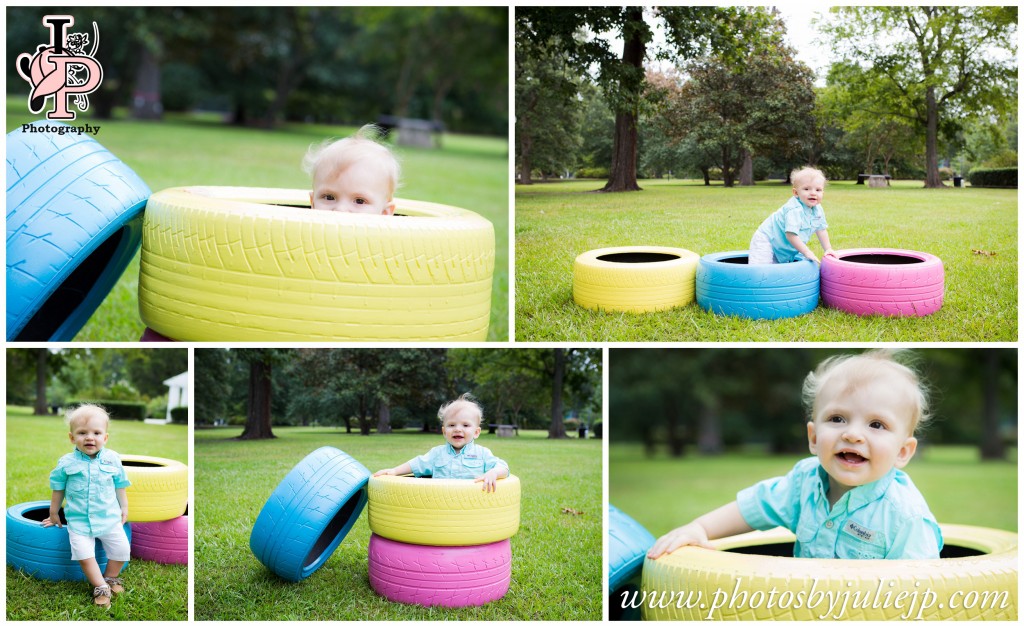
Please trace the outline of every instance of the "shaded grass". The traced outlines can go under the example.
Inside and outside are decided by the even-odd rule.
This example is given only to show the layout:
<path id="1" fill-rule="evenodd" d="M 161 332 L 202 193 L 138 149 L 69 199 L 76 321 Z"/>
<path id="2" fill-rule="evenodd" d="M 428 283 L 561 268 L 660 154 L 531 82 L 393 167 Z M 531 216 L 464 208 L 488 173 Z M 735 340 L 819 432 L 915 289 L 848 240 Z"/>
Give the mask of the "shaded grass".
<path id="1" fill-rule="evenodd" d="M 143 122 L 123 120 L 96 120 L 81 115 L 74 125 L 88 123 L 102 127 L 95 139 L 133 169 L 154 192 L 171 187 L 201 185 L 268 187 L 309 189 L 311 181 L 301 168 L 301 160 L 311 143 L 355 133 L 356 127 L 288 124 L 274 131 L 226 126 L 181 115 L 170 115 L 162 122 Z M 508 192 L 508 144 L 504 139 L 446 134 L 440 151 L 393 146 L 402 167 L 402 180 L 397 195 L 402 198 L 421 200 L 467 208 L 483 216 L 494 224 L 496 254 L 488 341 L 508 340 L 508 251 L 509 247 Z M 136 341 L 144 331 L 137 302 L 139 259 L 137 255 L 114 288 L 74 341 Z M 24 96 L 7 97 L 7 132 L 36 118 L 27 115 Z"/>
<path id="2" fill-rule="evenodd" d="M 247 546 L 252 527 L 267 498 L 292 467 L 316 448 L 327 445 L 341 449 L 373 471 L 400 464 L 442 442 L 440 435 L 400 434 L 361 436 L 330 428 L 275 428 L 276 440 L 233 442 L 237 429 L 196 431 L 196 500 L 201 503 L 195 522 L 195 620 L 601 620 L 602 540 L 601 444 L 599 440 L 547 441 L 542 433 L 520 431 L 520 438 L 498 438 L 486 435 L 479 441 L 508 463 L 522 484 L 521 527 L 512 540 L 512 583 L 506 596 L 482 607 L 453 609 L 419 607 L 389 602 L 372 591 L 368 578 L 367 550 L 370 534 L 365 510 L 326 564 L 304 581 L 292 584 L 277 578 L 255 558 Z M 564 506 L 585 512 L 578 516 L 561 513 Z"/>
<path id="3" fill-rule="evenodd" d="M 761 480 L 786 474 L 802 456 L 770 456 L 753 450 L 712 457 L 693 455 L 673 460 L 664 455 L 649 459 L 644 457 L 641 445 L 632 443 L 613 443 L 609 448 L 609 502 L 633 517 L 657 537 L 735 499 L 737 492 Z M 1017 506 L 1017 450 L 1011 450 L 1007 462 L 981 462 L 976 447 L 951 446 L 923 446 L 906 469 L 939 522 L 975 525 L 1016 531 L 1018 523 Z"/>
<path id="4" fill-rule="evenodd" d="M 53 582 L 34 579 L 10 567 L 6 568 L 7 620 L 188 620 L 188 567 L 183 565 L 165 565 L 133 559 L 124 572 L 126 593 L 117 598 L 109 611 L 93 607 L 88 582 Z M 68 428 L 59 416 L 36 417 L 31 415 L 31 408 L 7 407 L 6 443 L 6 507 L 25 502 L 51 499 L 48 477 L 59 458 L 73 448 L 67 438 Z M 188 461 L 188 429 L 180 425 L 147 425 L 139 422 L 115 421 L 111 424 L 108 446 L 119 453 L 148 455 Z"/>
<path id="5" fill-rule="evenodd" d="M 889 189 L 874 189 L 845 182 L 830 182 L 824 200 L 831 242 L 835 248 L 901 248 L 928 252 L 942 259 L 945 269 L 945 300 L 941 311 L 924 318 L 860 317 L 820 306 L 808 315 L 773 321 L 755 321 L 711 314 L 694 304 L 668 311 L 643 314 L 593 312 L 574 305 L 572 297 L 572 261 L 584 251 L 613 246 L 644 245 L 685 248 L 700 254 L 746 249 L 756 227 L 792 193 L 778 181 L 745 188 L 705 187 L 697 181 L 641 181 L 642 192 L 613 194 L 585 193 L 600 186 L 595 180 L 516 187 L 516 339 L 522 341 L 1015 341 L 1017 337 L 1017 191 L 979 188 L 924 190 L 919 182 L 897 182 Z M 995 252 L 994 256 L 973 254 L 974 249 Z M 811 248 L 821 254 L 816 238 L 812 238 Z"/>

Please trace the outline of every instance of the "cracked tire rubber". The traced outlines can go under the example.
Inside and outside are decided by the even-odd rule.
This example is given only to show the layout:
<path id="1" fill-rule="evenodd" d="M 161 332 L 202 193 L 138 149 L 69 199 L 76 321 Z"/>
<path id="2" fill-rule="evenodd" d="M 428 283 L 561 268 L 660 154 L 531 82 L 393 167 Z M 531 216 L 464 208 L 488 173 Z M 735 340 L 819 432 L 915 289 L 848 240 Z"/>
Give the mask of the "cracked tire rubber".
<path id="1" fill-rule="evenodd" d="M 309 190 L 214 187 L 186 187 L 163 190 L 153 195 L 145 213 L 139 288 L 140 314 L 147 326 L 161 335 L 181 341 L 479 341 L 487 340 L 495 251 L 493 224 L 471 211 L 433 203 L 396 199 L 396 217 L 309 210 Z"/>
<path id="2" fill-rule="evenodd" d="M 679 596 L 665 607 L 643 607 L 643 620 L 802 620 L 819 620 L 830 617 L 827 599 L 811 607 L 811 593 L 850 595 L 846 611 L 841 617 L 850 620 L 972 620 L 1017 620 L 1018 558 L 1017 533 L 980 527 L 942 524 L 941 528 L 945 545 L 940 560 L 849 560 L 782 557 L 792 554 L 793 534 L 782 528 L 711 541 L 718 551 L 688 546 L 654 560 L 644 562 L 641 590 L 650 596 L 685 591 L 693 601 L 699 592 L 706 607 L 679 608 Z M 927 589 L 937 595 L 931 608 L 923 608 L 922 599 Z M 919 611 L 903 618 L 914 594 Z M 878 600 L 861 607 L 852 600 L 858 593 L 861 599 Z M 767 608 L 769 591 L 776 590 L 774 609 Z M 716 590 L 725 601 L 712 613 Z M 779 596 L 784 590 L 793 595 L 788 603 Z M 745 592 L 747 603 L 729 603 L 729 599 L 740 599 Z M 904 592 L 901 608 L 891 601 Z M 981 595 L 973 604 L 967 594 Z M 801 592 L 804 600 L 801 607 L 796 606 Z M 753 598 L 764 601 L 754 608 Z M 950 603 L 960 596 L 955 608 Z"/>
<path id="3" fill-rule="evenodd" d="M 27 133 L 18 128 L 7 135 L 6 180 L 7 236 L 6 259 L 6 336 L 8 341 L 71 341 L 107 296 L 137 252 L 142 236 L 142 214 L 151 191 L 137 174 L 91 137 L 77 134 Z M 67 127 L 57 121 L 34 122 L 31 126 Z"/>
<path id="4" fill-rule="evenodd" d="M 468 479 L 439 479 L 385 476 L 371 478 L 368 485 L 368 499 L 369 524 L 372 532 L 385 538 L 405 543 L 435 546 L 457 546 L 487 544 L 510 538 L 518 531 L 520 520 L 520 481 L 514 474 L 498 480 L 494 492 L 483 492 L 481 484 Z"/>
<path id="5" fill-rule="evenodd" d="M 931 254 L 909 250 L 889 249 L 847 249 L 836 251 L 836 258 L 824 257 L 821 269 L 821 294 L 824 305 L 861 316 L 875 315 L 916 317 L 928 315 L 941 309 L 944 297 L 944 268 L 940 259 Z"/>
<path id="6" fill-rule="evenodd" d="M 127 488 L 127 495 L 129 503 L 129 522 L 149 522 L 169 520 L 183 515 L 187 509 L 188 493 L 188 466 L 181 462 L 164 458 L 139 455 L 121 454 L 120 458 L 128 478 L 132 485 Z"/>
<path id="7" fill-rule="evenodd" d="M 656 311 L 688 305 L 694 298 L 694 278 L 699 257 L 696 253 L 680 248 L 635 246 L 598 249 L 579 254 L 574 263 L 573 278 L 573 300 L 586 309 L 638 313 Z"/>
<path id="8" fill-rule="evenodd" d="M 758 265 L 747 265 L 748 251 L 733 251 L 705 255 L 698 263 L 696 281 L 696 300 L 701 307 L 718 315 L 743 317 L 753 319 L 777 319 L 798 316 L 811 312 L 817 307 L 819 295 L 819 268 L 813 261 L 805 260 L 782 264 Z"/>
<path id="9" fill-rule="evenodd" d="M 390 601 L 425 606 L 458 607 L 479 606 L 503 597 L 508 590 L 511 578 L 511 549 L 509 540 L 474 546 L 424 546 L 393 541 L 372 533 L 369 544 L 369 578 L 371 585 L 376 592 Z"/>
<path id="10" fill-rule="evenodd" d="M 131 525 L 133 533 L 131 545 L 131 557 L 163 564 L 188 564 L 188 518 L 187 514 L 166 521 L 135 523 Z"/>
<path id="11" fill-rule="evenodd" d="M 624 599 L 630 599 L 634 591 L 639 591 L 640 577 L 646 554 L 656 540 L 642 525 L 614 506 L 608 504 L 608 562 L 609 616 L 611 620 L 640 620 L 640 613 L 634 608 L 624 607 Z"/>
<path id="12" fill-rule="evenodd" d="M 85 576 L 78 562 L 71 559 L 71 549 L 66 526 L 58 527 L 42 527 L 42 521 L 49 517 L 49 500 L 41 500 L 14 505 L 6 510 L 6 548 L 7 564 L 35 578 L 52 581 L 86 581 Z M 101 571 L 106 567 L 107 557 L 98 540 L 96 546 L 96 559 Z M 130 542 L 133 540 L 130 525 L 126 523 L 124 528 Z M 59 515 L 64 521 L 64 513 L 62 508 Z M 125 562 L 124 568 L 128 568 L 129 562 Z"/>
<path id="13" fill-rule="evenodd" d="M 290 471 L 272 493 L 256 519 L 250 537 L 250 549 L 260 562 L 283 579 L 294 582 L 304 579 L 323 566 L 359 517 L 367 501 L 366 484 L 371 474 L 362 464 L 340 450 L 324 446 L 310 453 Z"/>

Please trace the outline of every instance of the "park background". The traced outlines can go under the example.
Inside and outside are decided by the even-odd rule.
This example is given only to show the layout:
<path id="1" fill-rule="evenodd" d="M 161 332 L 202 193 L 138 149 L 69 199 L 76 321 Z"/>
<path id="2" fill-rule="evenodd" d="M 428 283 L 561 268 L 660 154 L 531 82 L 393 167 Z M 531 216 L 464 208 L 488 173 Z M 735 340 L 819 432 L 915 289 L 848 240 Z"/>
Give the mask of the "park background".
<path id="1" fill-rule="evenodd" d="M 394 145 L 395 133 L 388 138 L 404 170 L 397 197 L 453 205 L 477 212 L 494 223 L 496 252 L 488 340 L 508 340 L 508 9 L 499 7 L 7 7 L 7 133 L 36 118 L 27 109 L 28 84 L 17 74 L 13 59 L 49 41 L 49 30 L 40 22 L 44 15 L 69 14 L 76 19 L 69 31 L 93 34 L 92 21 L 100 30 L 96 57 L 105 71 L 100 90 L 89 95 L 90 108 L 74 123 L 101 126 L 95 139 L 138 173 L 154 193 L 169 187 L 207 185 L 310 189 L 311 183 L 300 163 L 309 146 L 331 137 L 344 137 L 384 116 L 423 119 L 444 126 L 433 148 Z M 76 341 L 137 341 L 145 328 L 137 312 L 138 254 L 108 297 L 76 337 Z"/>
<path id="2" fill-rule="evenodd" d="M 800 19 L 797 37 L 787 31 L 794 14 L 765 7 L 519 7 L 516 12 L 515 68 L 516 336 L 520 340 L 619 341 L 1017 341 L 1017 7 L 822 7 Z M 789 171 L 807 163 L 823 169 L 829 179 L 823 202 L 833 248 L 900 248 L 930 252 L 944 261 L 947 294 L 942 310 L 924 320 L 862 318 L 822 308 L 797 319 L 754 321 L 716 316 L 693 305 L 664 312 L 637 315 L 583 310 L 572 301 L 572 262 L 584 251 L 613 246 L 668 246 L 704 254 L 746 249 L 757 225 L 790 197 Z M 891 175 L 892 187 L 876 188 L 855 184 L 859 174 Z M 971 185 L 952 189 L 953 177 L 962 177 Z"/>
<path id="3" fill-rule="evenodd" d="M 602 349 L 517 349 L 197 348 L 195 352 L 195 499 L 200 503 L 195 520 L 195 620 L 600 620 L 602 615 Z M 279 482 L 302 458 L 323 445 L 340 449 L 373 471 L 396 466 L 444 442 L 437 416 L 439 405 L 470 391 L 484 408 L 483 429 L 478 442 L 506 461 L 522 483 L 521 528 L 512 538 L 512 581 L 506 596 L 479 608 L 428 608 L 392 603 L 377 595 L 369 585 L 367 550 L 370 534 L 365 510 L 325 565 L 299 584 L 285 582 L 263 566 L 247 547 L 256 517 Z M 498 437 L 488 425 L 515 425 L 515 437 Z"/>
<path id="4" fill-rule="evenodd" d="M 63 409 L 86 401 L 103 405 L 112 416 L 107 446 L 118 453 L 169 458 L 188 464 L 190 443 L 187 413 L 174 412 L 174 423 L 143 422 L 143 418 L 166 419 L 169 389 L 162 382 L 188 370 L 188 351 L 183 348 L 152 349 L 104 348 L 74 349 L 8 348 L 6 352 L 6 507 L 31 501 L 50 500 L 49 474 L 61 456 L 72 451 Z M 10 621 L 123 620 L 143 621 L 148 620 L 186 621 L 189 595 L 188 566 L 168 565 L 133 559 L 124 571 L 125 597 L 114 601 L 109 611 L 93 606 L 88 582 L 54 582 L 35 579 L 6 566 L 6 618 Z"/>
<path id="5" fill-rule="evenodd" d="M 759 481 L 786 474 L 798 460 L 810 456 L 807 446 L 806 413 L 801 404 L 801 386 L 806 375 L 831 354 L 861 352 L 849 349 L 809 348 L 612 349 L 609 356 L 609 502 L 633 517 L 657 537 L 734 499 L 738 491 Z M 930 390 L 932 418 L 917 435 L 918 450 L 906 469 L 939 522 L 1018 530 L 1018 437 L 1017 350 L 1006 348 L 914 349 L 913 360 Z"/>

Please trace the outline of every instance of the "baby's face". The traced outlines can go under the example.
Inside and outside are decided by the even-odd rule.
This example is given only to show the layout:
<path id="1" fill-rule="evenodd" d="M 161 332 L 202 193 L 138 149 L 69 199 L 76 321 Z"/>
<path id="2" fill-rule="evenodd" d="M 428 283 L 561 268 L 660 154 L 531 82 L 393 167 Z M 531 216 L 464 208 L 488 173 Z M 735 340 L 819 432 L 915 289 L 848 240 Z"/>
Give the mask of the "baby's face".
<path id="1" fill-rule="evenodd" d="M 333 176 L 316 176 L 314 180 L 314 188 L 311 194 L 311 205 L 312 209 L 381 215 L 392 215 L 394 211 L 394 203 L 391 196 L 387 179 L 378 167 L 368 160 L 351 164 Z"/>
<path id="2" fill-rule="evenodd" d="M 825 179 L 814 176 L 804 176 L 799 179 L 794 181 L 793 193 L 798 196 L 806 206 L 811 207 L 818 205 L 822 201 L 825 185 Z"/>
<path id="3" fill-rule="evenodd" d="M 71 424 L 71 430 L 68 437 L 78 450 L 92 458 L 101 450 L 107 441 L 108 437 L 106 420 L 98 416 L 92 416 L 80 419 Z"/>
<path id="4" fill-rule="evenodd" d="M 479 435 L 481 430 L 475 414 L 467 410 L 461 410 L 445 418 L 442 427 L 443 434 L 446 440 L 454 449 L 459 450 L 470 442 L 476 439 Z"/>
<path id="5" fill-rule="evenodd" d="M 892 469 L 904 467 L 914 454 L 917 442 L 910 431 L 914 405 L 910 384 L 901 382 L 884 371 L 872 375 L 843 379 L 837 376 L 820 390 L 815 404 L 813 421 L 808 424 L 809 451 L 817 456 L 830 478 L 830 497 L 837 498 L 851 488 L 867 484 L 880 479 Z"/>

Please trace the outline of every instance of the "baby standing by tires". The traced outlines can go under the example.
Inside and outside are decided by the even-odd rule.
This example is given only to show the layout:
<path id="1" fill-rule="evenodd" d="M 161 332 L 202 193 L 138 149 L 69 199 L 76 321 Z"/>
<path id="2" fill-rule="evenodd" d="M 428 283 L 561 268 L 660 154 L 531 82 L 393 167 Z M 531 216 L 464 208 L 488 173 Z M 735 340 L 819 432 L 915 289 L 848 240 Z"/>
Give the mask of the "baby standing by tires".
<path id="1" fill-rule="evenodd" d="M 793 196 L 780 208 L 763 221 L 753 235 L 749 245 L 748 265 L 796 262 L 798 254 L 819 264 L 819 260 L 807 245 L 811 235 L 816 234 L 824 250 L 825 257 L 833 254 L 827 231 L 828 227 L 821 204 L 826 180 L 823 172 L 810 166 L 793 171 L 790 177 L 793 187 Z"/>
<path id="2" fill-rule="evenodd" d="M 875 350 L 857 355 L 842 355 L 828 358 L 803 380 L 803 399 L 810 418 L 807 427 L 809 450 L 815 456 L 800 461 L 786 476 L 769 479 L 738 492 L 736 500 L 660 537 L 646 555 L 654 560 L 687 544 L 711 548 L 709 540 L 783 526 L 795 533 L 794 557 L 861 559 L 936 559 L 943 545 L 941 532 L 922 495 L 903 470 L 916 451 L 915 429 L 928 418 L 926 389 L 913 369 L 897 361 L 894 351 Z"/>
<path id="3" fill-rule="evenodd" d="M 480 434 L 483 411 L 479 404 L 467 393 L 441 407 L 438 413 L 446 445 L 440 445 L 421 455 L 397 467 L 377 471 L 373 476 L 413 474 L 417 477 L 428 476 L 439 479 L 471 479 L 483 483 L 482 490 L 489 492 L 495 491 L 497 479 L 509 477 L 509 466 L 505 461 L 493 455 L 488 448 L 478 445 L 474 441 Z"/>
<path id="4" fill-rule="evenodd" d="M 373 138 L 379 132 L 376 126 L 370 124 L 362 127 L 354 136 L 334 141 L 327 141 L 310 149 L 303 161 L 303 168 L 313 177 L 313 189 L 310 194 L 311 209 L 393 216 L 395 208 L 393 196 L 400 174 L 400 168 L 397 160 L 388 148 Z"/>
<path id="5" fill-rule="evenodd" d="M 78 561 L 86 578 L 93 587 L 93 598 L 96 605 L 109 607 L 112 595 L 125 591 L 119 575 L 124 564 L 130 560 L 130 545 L 123 526 L 129 516 L 126 489 L 130 483 L 117 453 L 105 447 L 108 437 L 109 417 L 105 410 L 97 405 L 83 404 L 68 413 L 69 439 L 75 446 L 74 451 L 61 457 L 50 476 L 52 495 L 48 519 L 41 522 L 43 526 L 61 526 L 60 509 L 62 501 L 66 503 L 64 509 L 73 560 Z M 98 538 L 108 557 L 106 569 L 101 573 L 95 557 L 95 543 Z"/>

